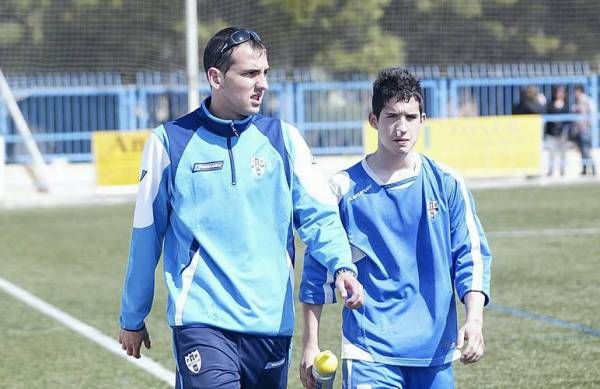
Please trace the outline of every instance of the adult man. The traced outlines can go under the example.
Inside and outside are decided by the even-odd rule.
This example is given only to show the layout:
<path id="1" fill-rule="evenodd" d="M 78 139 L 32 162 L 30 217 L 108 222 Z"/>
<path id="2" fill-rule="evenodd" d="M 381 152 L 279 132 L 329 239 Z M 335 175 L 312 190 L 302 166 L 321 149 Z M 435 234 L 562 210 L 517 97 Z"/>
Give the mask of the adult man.
<path id="1" fill-rule="evenodd" d="M 362 303 L 362 288 L 356 279 L 349 246 L 340 223 L 334 198 L 314 170 L 310 153 L 297 129 L 279 120 L 259 115 L 258 111 L 268 87 L 266 76 L 268 69 L 266 47 L 254 30 L 227 28 L 218 32 L 208 43 L 204 52 L 204 66 L 212 92 L 199 109 L 153 131 L 145 147 L 129 259 L 122 300 L 120 341 L 127 354 L 139 358 L 142 341 L 148 348 L 150 341 L 143 321 L 150 311 L 154 289 L 154 271 L 162 251 L 166 284 L 168 292 L 167 317 L 173 329 L 174 352 L 177 366 L 177 386 L 187 388 L 285 388 L 294 315 L 293 296 L 294 226 L 314 257 L 336 275 L 336 286 L 351 309 Z"/>
<path id="2" fill-rule="evenodd" d="M 380 73 L 373 87 L 372 110 L 368 121 L 378 132 L 378 147 L 375 153 L 332 178 L 331 185 L 339 200 L 340 214 L 352 247 L 353 257 L 359 271 L 359 280 L 365 288 L 365 303 L 363 309 L 352 311 L 344 310 L 342 348 L 344 388 L 453 388 L 453 375 L 451 362 L 459 356 L 464 363 L 476 362 L 484 353 L 484 344 L 482 332 L 483 306 L 489 301 L 490 253 L 470 195 L 462 179 L 449 169 L 414 151 L 414 146 L 425 119 L 422 90 L 419 81 L 408 72 L 400 69 L 387 69 Z M 304 307 L 304 350 L 300 368 L 301 379 L 306 386 L 314 386 L 308 370 L 315 354 L 319 351 L 317 335 L 322 304 L 334 301 L 324 270 L 309 254 L 305 259 L 305 270 L 300 292 Z M 466 306 L 466 322 L 458 332 L 454 291 Z"/>

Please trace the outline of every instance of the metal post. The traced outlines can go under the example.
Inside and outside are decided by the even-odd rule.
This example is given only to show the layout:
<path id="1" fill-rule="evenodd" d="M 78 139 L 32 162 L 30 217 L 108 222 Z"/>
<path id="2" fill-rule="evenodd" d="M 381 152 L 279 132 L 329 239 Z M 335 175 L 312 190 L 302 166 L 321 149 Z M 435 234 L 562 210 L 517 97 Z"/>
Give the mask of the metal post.
<path id="1" fill-rule="evenodd" d="M 190 112 L 196 109 L 200 105 L 199 92 L 199 60 L 198 37 L 197 0 L 186 0 L 186 53 L 187 65 L 188 87 L 188 109 Z"/>

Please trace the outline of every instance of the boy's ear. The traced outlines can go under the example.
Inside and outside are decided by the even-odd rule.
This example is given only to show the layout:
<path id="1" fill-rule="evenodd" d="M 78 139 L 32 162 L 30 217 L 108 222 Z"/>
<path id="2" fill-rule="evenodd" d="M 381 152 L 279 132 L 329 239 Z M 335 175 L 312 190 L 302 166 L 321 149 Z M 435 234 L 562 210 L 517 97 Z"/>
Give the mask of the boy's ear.
<path id="1" fill-rule="evenodd" d="M 375 129 L 378 129 L 378 120 L 374 113 L 372 112 L 370 112 L 369 115 L 369 122 L 371 126 Z"/>

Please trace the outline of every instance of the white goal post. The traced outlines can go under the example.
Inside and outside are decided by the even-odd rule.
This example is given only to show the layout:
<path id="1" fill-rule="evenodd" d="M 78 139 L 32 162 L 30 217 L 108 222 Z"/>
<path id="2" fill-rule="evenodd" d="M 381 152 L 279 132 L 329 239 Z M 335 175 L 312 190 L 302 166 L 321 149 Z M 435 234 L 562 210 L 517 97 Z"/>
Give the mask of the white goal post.
<path id="1" fill-rule="evenodd" d="M 32 159 L 32 169 L 34 182 L 38 190 L 42 192 L 49 192 L 47 167 L 42 155 L 32 135 L 29 127 L 22 113 L 19 108 L 15 98 L 1 69 L 0 70 L 0 94 L 12 118 L 19 133 L 22 138 L 27 149 Z M 4 151 L 1 156 L 4 157 Z"/>

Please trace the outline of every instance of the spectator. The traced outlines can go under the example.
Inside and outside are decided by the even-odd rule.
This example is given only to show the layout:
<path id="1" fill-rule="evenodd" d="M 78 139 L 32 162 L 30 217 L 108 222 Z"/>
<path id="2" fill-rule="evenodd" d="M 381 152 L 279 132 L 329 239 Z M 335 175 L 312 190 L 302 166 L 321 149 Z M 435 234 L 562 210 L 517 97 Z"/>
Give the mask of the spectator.
<path id="1" fill-rule="evenodd" d="M 552 176 L 555 163 L 555 158 L 558 154 L 559 162 L 559 167 L 560 175 L 564 177 L 565 167 L 565 156 L 567 141 L 567 135 L 569 124 L 561 121 L 548 121 L 545 126 L 544 131 L 545 140 L 549 151 L 549 157 L 547 175 Z M 546 111 L 549 114 L 569 114 L 569 109 L 566 100 L 566 94 L 564 86 L 555 86 L 552 90 L 552 96 L 551 101 L 547 104 Z"/>
<path id="2" fill-rule="evenodd" d="M 464 93 L 461 103 L 458 108 L 457 117 L 474 117 L 479 115 L 479 108 L 477 103 L 470 93 Z"/>
<path id="3" fill-rule="evenodd" d="M 533 85 L 530 85 L 525 88 L 521 90 L 519 103 L 513 107 L 513 114 L 541 114 L 545 112 L 545 107 L 546 101 L 544 96 L 539 91 L 537 87 Z"/>
<path id="4" fill-rule="evenodd" d="M 574 125 L 573 138 L 578 149 L 581 155 L 581 162 L 582 166 L 581 175 L 591 174 L 596 176 L 596 167 L 591 152 L 591 136 L 592 120 L 597 120 L 596 113 L 597 115 L 596 105 L 592 98 L 586 94 L 583 85 L 575 85 L 575 104 L 572 108 L 573 112 L 579 113 L 585 115 L 582 119 L 578 120 Z"/>

